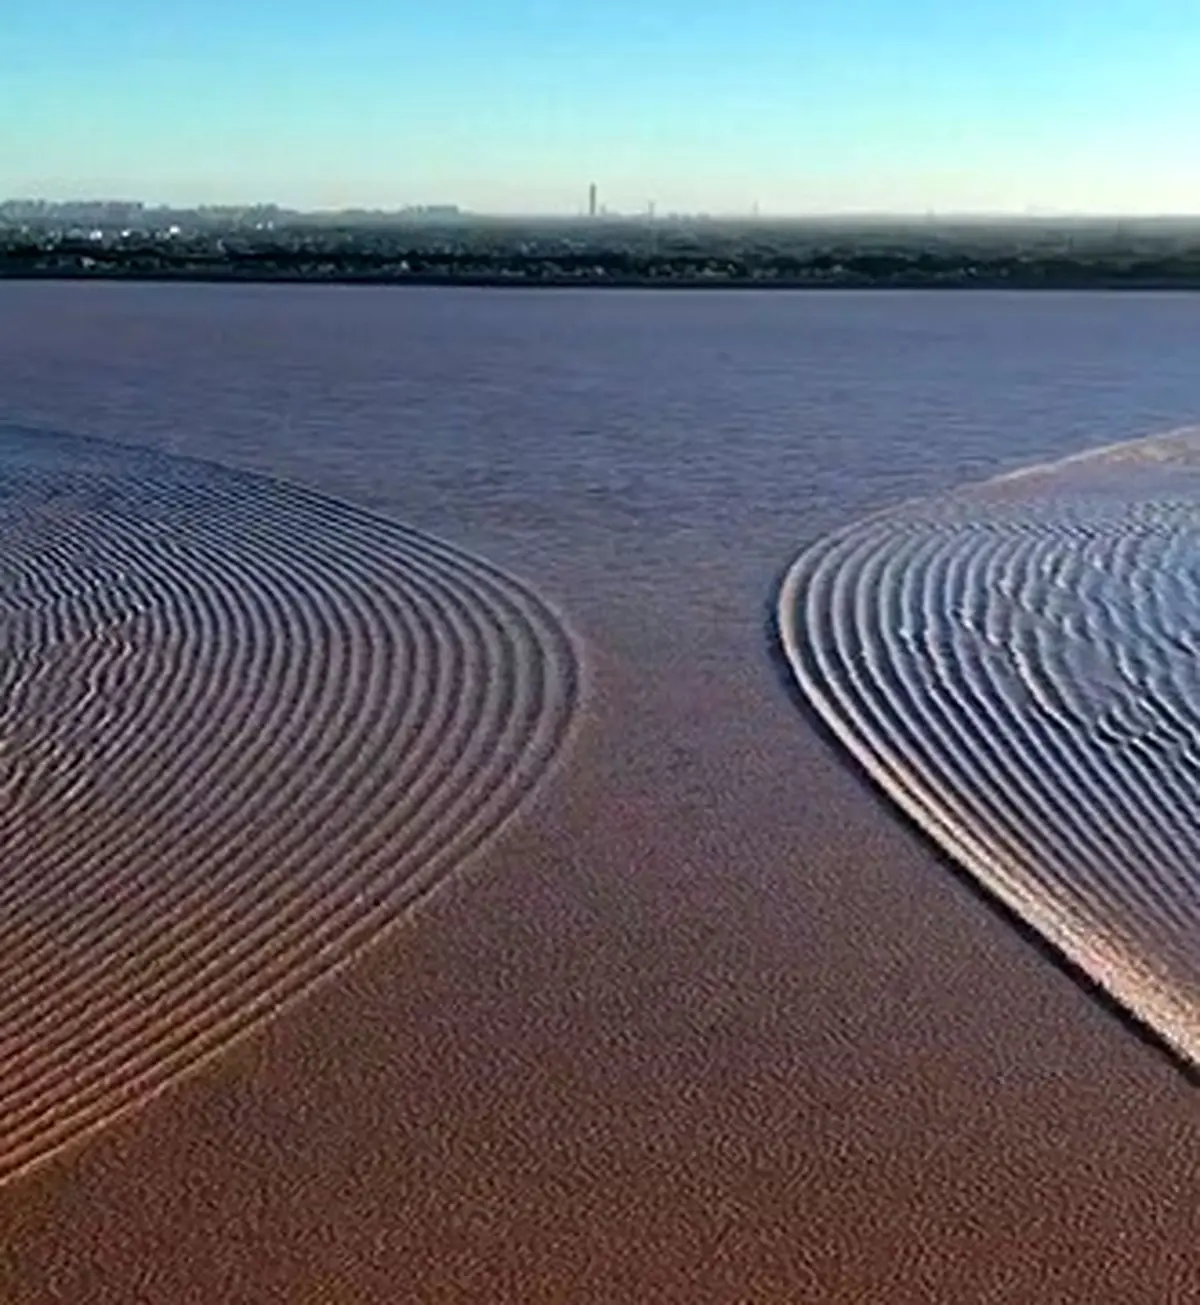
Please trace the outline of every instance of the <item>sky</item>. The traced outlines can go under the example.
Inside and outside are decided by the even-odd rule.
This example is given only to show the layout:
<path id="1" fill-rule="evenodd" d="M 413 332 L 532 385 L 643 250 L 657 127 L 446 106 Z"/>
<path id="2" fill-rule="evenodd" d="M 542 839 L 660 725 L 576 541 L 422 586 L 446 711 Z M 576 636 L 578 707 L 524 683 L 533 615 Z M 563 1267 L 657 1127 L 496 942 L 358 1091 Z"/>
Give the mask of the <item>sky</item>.
<path id="1" fill-rule="evenodd" d="M 306 208 L 452 203 L 483 213 L 572 213 L 582 209 L 592 180 L 609 209 L 725 213 L 954 212 L 1200 213 L 1200 4 L 1195 0 L 481 0 L 36 0 L 8 0 L 0 5 L 0 197 L 124 197 L 182 204 L 265 201 Z"/>

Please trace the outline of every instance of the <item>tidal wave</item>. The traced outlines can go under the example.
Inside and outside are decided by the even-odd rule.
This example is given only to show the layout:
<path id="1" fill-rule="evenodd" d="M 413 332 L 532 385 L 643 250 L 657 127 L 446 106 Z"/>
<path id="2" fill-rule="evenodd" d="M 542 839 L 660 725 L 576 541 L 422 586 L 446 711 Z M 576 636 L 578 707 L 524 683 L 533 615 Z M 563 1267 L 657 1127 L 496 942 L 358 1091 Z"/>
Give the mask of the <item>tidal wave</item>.
<path id="1" fill-rule="evenodd" d="M 508 817 L 553 762 L 571 721 L 578 680 L 573 639 L 533 592 L 487 563 L 397 524 L 298 488 L 200 463 L 64 437 L 0 430 L 0 1175 L 3 1181 L 143 1100 L 337 968 L 450 873 Z"/>
<path id="2" fill-rule="evenodd" d="M 1200 1066 L 1200 428 L 1191 428 L 1044 465 L 871 517 L 814 545 L 795 561 L 781 591 L 779 617 L 786 652 L 803 692 L 843 744 L 891 798 L 991 892 L 1194 1066 Z"/>

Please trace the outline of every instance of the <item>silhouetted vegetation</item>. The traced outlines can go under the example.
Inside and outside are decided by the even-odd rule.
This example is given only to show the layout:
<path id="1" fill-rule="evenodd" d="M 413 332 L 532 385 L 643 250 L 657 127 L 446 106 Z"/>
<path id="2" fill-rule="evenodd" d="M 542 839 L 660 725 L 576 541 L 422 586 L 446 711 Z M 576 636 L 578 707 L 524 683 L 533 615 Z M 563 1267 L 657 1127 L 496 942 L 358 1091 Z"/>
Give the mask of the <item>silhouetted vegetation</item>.
<path id="1" fill-rule="evenodd" d="M 456 215 L 444 220 L 343 222 L 292 217 L 285 223 L 216 222 L 209 213 L 189 226 L 173 223 L 169 229 L 85 229 L 44 221 L 0 222 L 0 277 L 121 278 L 455 284 L 827 287 L 1200 288 L 1200 220 L 991 222 L 851 221 L 740 222 L 700 219 L 582 221 L 474 219 Z"/>

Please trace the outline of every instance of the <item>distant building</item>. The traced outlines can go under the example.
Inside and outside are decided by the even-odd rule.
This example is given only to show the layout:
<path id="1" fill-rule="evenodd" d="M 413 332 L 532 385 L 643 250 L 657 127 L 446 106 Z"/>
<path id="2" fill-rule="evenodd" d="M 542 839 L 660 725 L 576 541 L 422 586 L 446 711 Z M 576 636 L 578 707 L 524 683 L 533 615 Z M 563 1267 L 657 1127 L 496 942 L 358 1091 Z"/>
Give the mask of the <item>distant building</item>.
<path id="1" fill-rule="evenodd" d="M 596 183 L 592 182 L 589 188 L 588 216 L 594 218 L 597 214 L 597 188 Z"/>

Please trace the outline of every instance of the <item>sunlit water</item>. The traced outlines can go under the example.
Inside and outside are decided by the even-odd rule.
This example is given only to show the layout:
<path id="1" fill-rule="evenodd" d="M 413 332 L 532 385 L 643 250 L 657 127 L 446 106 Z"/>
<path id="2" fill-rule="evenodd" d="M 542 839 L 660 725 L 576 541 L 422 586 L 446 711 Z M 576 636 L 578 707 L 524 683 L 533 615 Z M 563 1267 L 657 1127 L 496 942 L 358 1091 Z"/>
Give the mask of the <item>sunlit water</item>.
<path id="1" fill-rule="evenodd" d="M 1089 454 L 890 511 L 839 532 L 803 553 L 788 576 L 779 607 L 785 643 L 800 684 L 838 736 L 896 802 L 1018 914 L 1193 1062 L 1200 1063 L 1200 434 L 1199 428 Z"/>
<path id="2" fill-rule="evenodd" d="M 659 738 L 666 712 L 626 712 L 627 753 L 696 767 L 698 792 L 730 792 L 750 763 L 786 775 L 788 738 L 807 727 L 772 672 L 766 626 L 785 567 L 809 547 L 784 601 L 793 654 L 819 707 L 903 806 L 1023 914 L 1190 1055 L 1195 1050 L 1192 849 L 1192 470 L 1164 489 L 1141 457 L 1003 482 L 960 496 L 958 487 L 1198 420 L 1200 298 L 1164 295 L 781 294 L 353 290 L 319 287 L 71 286 L 0 286 L 0 422 L 23 442 L 82 435 L 272 476 L 358 504 L 488 559 L 564 613 L 599 666 L 678 668 L 678 676 L 643 690 L 652 704 L 687 690 L 687 710 L 668 717 L 679 737 Z M 746 682 L 718 723 L 704 694 L 705 676 Z M 793 789 L 797 812 L 822 799 L 804 778 Z"/>

